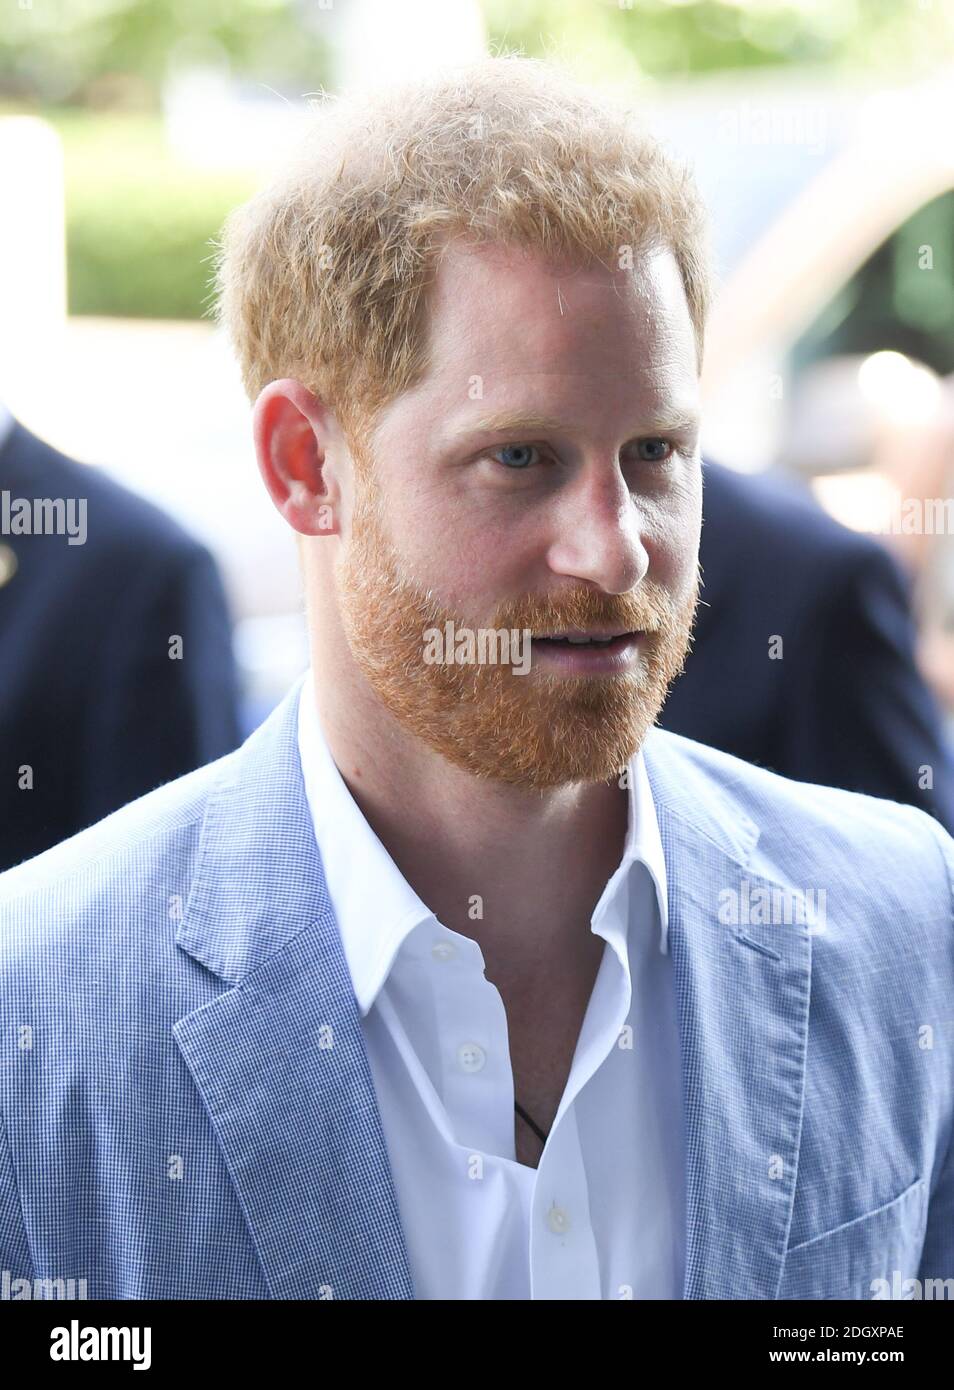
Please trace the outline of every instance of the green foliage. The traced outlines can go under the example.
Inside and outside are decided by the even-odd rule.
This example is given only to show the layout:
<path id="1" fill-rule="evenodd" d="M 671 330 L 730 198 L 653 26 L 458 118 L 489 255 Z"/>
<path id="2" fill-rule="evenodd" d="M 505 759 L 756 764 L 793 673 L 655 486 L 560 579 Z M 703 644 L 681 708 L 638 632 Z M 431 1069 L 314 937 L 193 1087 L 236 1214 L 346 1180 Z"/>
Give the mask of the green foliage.
<path id="1" fill-rule="evenodd" d="M 212 245 L 228 209 L 253 191 L 251 176 L 194 170 L 176 161 L 164 147 L 159 113 L 162 82 L 174 69 L 202 63 L 293 100 L 330 85 L 330 62 L 322 0 L 32 0 L 22 9 L 16 0 L 5 0 L 5 20 L 0 26 L 0 102 L 8 109 L 40 113 L 61 131 L 65 150 L 69 313 L 78 314 L 195 318 L 207 313 Z"/>
<path id="2" fill-rule="evenodd" d="M 936 68 L 941 53 L 950 52 L 954 37 L 954 7 L 946 0 L 797 0 L 482 0 L 491 48 L 521 49 L 531 56 L 561 56 L 593 80 L 600 78 L 677 77 L 720 70 L 787 65 L 824 65 L 878 70 L 896 76 L 901 68 L 911 73 Z"/>
<path id="3" fill-rule="evenodd" d="M 33 0 L 24 9 L 14 0 L 4 0 L 4 20 L 0 27 L 0 96 L 45 105 L 97 105 L 106 101 L 158 110 L 161 83 L 171 64 L 190 55 L 212 56 L 226 63 L 236 75 L 260 80 L 289 96 L 304 95 L 329 77 L 329 52 L 320 0 L 124 0 Z"/>
<path id="4" fill-rule="evenodd" d="M 70 313 L 197 318 L 208 312 L 213 245 L 228 210 L 253 190 L 253 177 L 185 168 L 165 149 L 158 112 L 162 81 L 174 65 L 206 60 L 292 98 L 332 85 L 323 0 L 34 0 L 26 9 L 10 0 L 0 34 L 0 101 L 15 109 L 40 110 L 61 131 L 66 157 L 69 308 Z M 807 63 L 882 69 L 893 77 L 935 66 L 954 43 L 954 6 L 941 0 L 836 0 L 576 0 L 482 0 L 492 50 L 517 48 L 531 54 L 563 58 L 592 79 L 640 81 L 734 68 Z M 899 305 L 909 317 L 924 313 L 924 281 L 909 278 L 898 286 Z"/>
<path id="5" fill-rule="evenodd" d="M 68 293 L 70 314 L 198 319 L 207 313 L 213 237 L 217 235 L 228 209 L 249 196 L 256 184 L 251 175 L 214 175 L 179 164 L 166 150 L 158 117 L 55 113 L 51 118 L 64 140 L 66 180 Z"/>

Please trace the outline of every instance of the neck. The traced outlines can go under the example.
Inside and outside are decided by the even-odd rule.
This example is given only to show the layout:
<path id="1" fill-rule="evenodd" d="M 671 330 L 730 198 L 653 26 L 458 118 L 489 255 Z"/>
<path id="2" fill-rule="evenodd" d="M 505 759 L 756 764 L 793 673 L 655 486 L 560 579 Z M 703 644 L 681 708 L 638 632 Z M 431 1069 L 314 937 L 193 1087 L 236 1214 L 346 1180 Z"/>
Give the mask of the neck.
<path id="1" fill-rule="evenodd" d="M 331 754 L 358 807 L 406 879 L 444 926 L 477 940 L 486 960 L 516 976 L 532 969 L 543 951 L 564 957 L 592 950 L 589 920 L 607 881 L 621 861 L 627 826 L 628 796 L 616 783 L 576 783 L 542 791 L 477 778 L 452 764 L 405 731 L 368 689 L 356 692 L 343 682 L 306 688 L 305 696 L 316 699 L 320 722 Z"/>

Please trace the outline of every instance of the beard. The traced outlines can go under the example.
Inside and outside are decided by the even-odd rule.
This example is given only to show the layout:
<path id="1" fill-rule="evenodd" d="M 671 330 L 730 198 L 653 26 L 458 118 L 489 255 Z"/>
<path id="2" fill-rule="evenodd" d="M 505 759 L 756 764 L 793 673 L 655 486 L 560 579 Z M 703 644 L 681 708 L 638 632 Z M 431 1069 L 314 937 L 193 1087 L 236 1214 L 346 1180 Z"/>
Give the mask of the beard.
<path id="1" fill-rule="evenodd" d="M 698 565 L 690 594 L 675 604 L 663 588 L 647 578 L 624 596 L 582 589 L 548 596 L 531 595 L 502 604 L 489 622 L 478 624 L 443 606 L 430 589 L 414 581 L 386 534 L 371 482 L 358 476 L 349 550 L 338 562 L 339 603 L 343 629 L 354 660 L 373 692 L 402 726 L 455 766 L 477 777 L 541 790 L 579 782 L 602 782 L 618 779 L 655 721 L 689 651 L 700 586 Z M 446 631 L 446 623 L 462 628 L 541 633 L 598 627 L 644 632 L 633 669 L 618 675 L 561 675 L 536 666 L 520 676 L 508 664 L 438 664 L 424 660 L 426 630 Z"/>

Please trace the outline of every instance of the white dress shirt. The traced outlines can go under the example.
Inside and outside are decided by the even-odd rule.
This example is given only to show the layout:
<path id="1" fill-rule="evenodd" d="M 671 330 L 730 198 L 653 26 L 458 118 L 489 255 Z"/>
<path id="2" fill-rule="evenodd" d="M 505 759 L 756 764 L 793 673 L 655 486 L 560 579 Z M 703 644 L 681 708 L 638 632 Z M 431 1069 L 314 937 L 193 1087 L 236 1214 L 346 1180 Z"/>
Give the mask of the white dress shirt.
<path id="1" fill-rule="evenodd" d="M 591 930 L 606 942 L 560 1106 L 536 1169 L 516 1161 L 513 1082 L 505 1008 L 498 990 L 484 975 L 484 958 L 477 942 L 443 926 L 410 886 L 362 814 L 331 756 L 315 706 L 310 672 L 301 688 L 298 740 L 304 781 L 323 867 L 357 998 L 417 1299 L 681 1299 L 684 1257 L 684 1136 L 678 1037 L 668 931 L 665 864 L 651 791 L 641 750 L 629 764 L 629 817 L 624 853 L 591 918 Z"/>

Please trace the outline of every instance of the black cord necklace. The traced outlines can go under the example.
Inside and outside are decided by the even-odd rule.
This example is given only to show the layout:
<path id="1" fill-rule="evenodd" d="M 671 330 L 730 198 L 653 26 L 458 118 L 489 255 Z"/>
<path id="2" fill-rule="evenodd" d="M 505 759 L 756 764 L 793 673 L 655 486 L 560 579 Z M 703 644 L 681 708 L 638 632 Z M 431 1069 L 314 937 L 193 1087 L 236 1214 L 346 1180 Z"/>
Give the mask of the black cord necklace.
<path id="1" fill-rule="evenodd" d="M 514 1105 L 516 1113 L 519 1115 L 545 1146 L 549 1135 L 543 1131 L 515 1099 Z"/>

